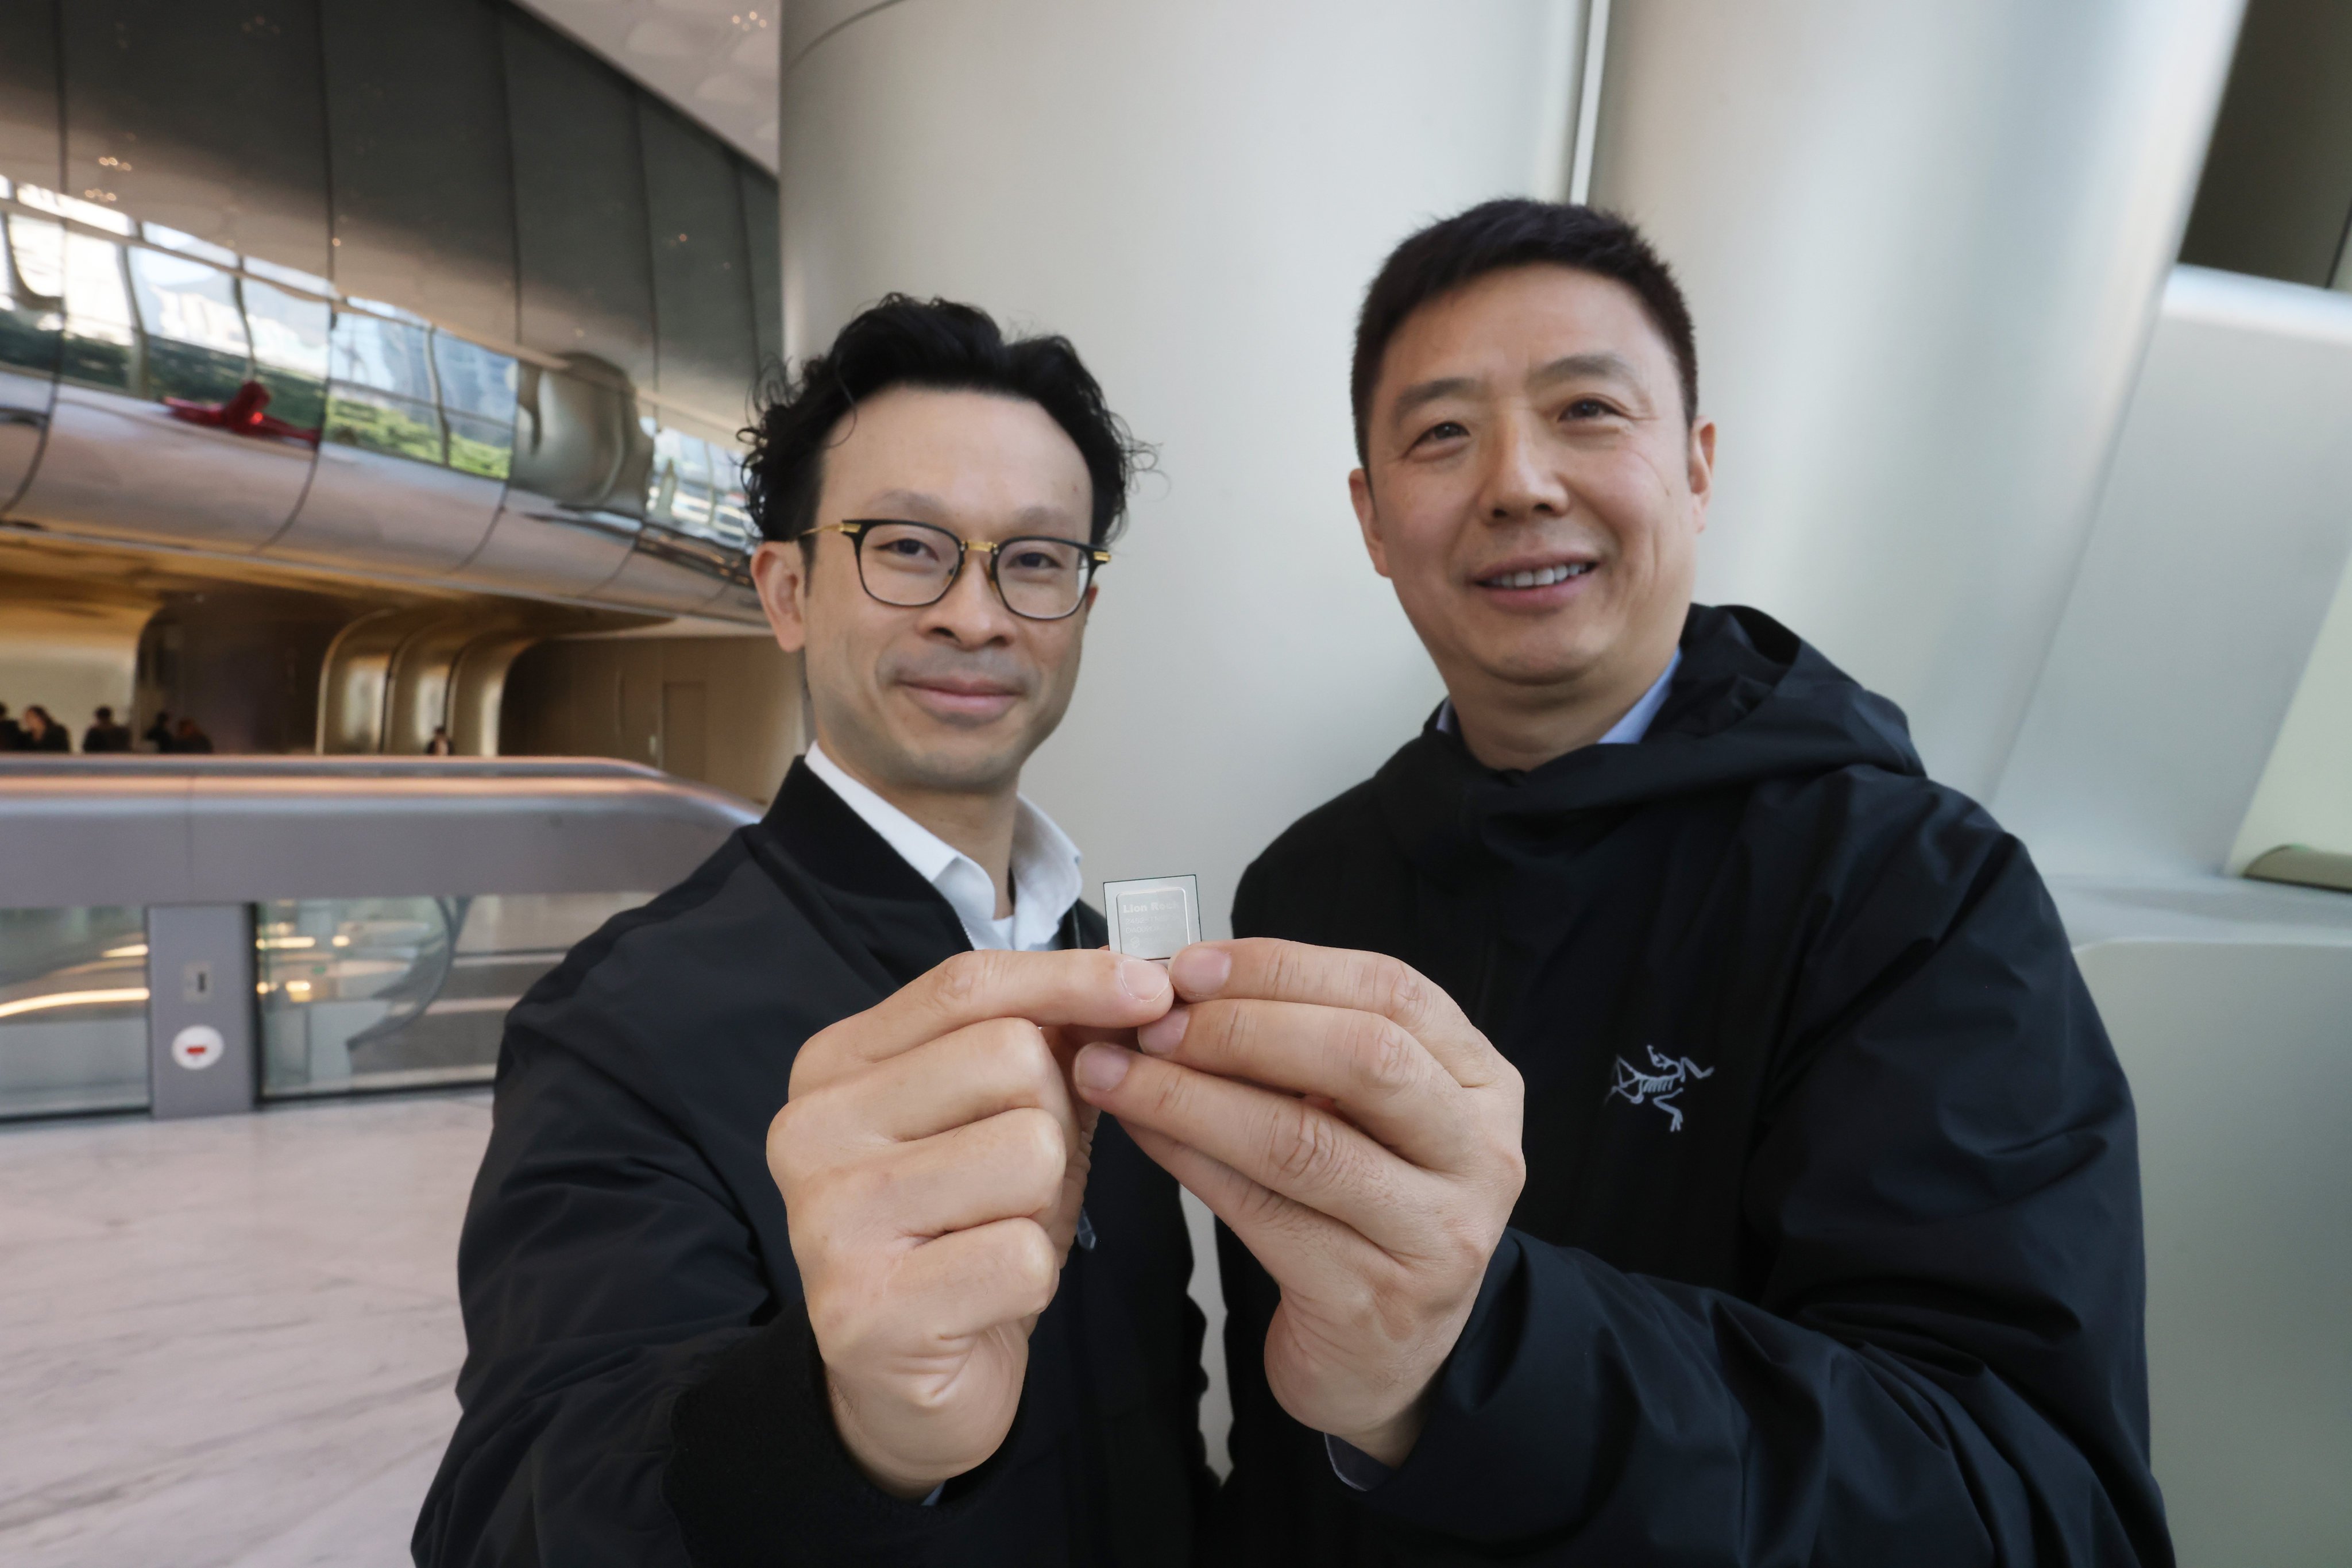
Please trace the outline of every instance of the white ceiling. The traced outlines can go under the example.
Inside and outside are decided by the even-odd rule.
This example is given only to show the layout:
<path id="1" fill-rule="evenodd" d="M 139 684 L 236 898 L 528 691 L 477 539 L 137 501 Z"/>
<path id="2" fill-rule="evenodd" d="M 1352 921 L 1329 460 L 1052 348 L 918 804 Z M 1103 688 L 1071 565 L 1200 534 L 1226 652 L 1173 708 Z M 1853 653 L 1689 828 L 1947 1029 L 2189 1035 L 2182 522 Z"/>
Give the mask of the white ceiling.
<path id="1" fill-rule="evenodd" d="M 783 0 L 521 0 L 522 4 L 690 115 L 772 172 L 777 165 L 779 43 Z"/>

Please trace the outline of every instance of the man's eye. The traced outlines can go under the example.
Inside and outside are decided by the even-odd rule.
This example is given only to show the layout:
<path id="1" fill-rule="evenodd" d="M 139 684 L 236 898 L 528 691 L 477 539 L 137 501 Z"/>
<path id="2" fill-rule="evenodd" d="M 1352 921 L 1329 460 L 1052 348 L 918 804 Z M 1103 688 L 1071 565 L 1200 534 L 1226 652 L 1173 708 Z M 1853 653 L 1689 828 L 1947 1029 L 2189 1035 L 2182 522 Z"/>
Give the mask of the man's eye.
<path id="1" fill-rule="evenodd" d="M 1466 427 L 1458 422 L 1449 420 L 1439 422 L 1427 429 L 1416 440 L 1415 445 L 1465 437 L 1468 434 Z"/>
<path id="2" fill-rule="evenodd" d="M 1572 401 L 1564 411 L 1567 417 L 1580 420 L 1605 417 L 1614 415 L 1616 411 L 1612 406 L 1597 398 L 1580 398 Z"/>

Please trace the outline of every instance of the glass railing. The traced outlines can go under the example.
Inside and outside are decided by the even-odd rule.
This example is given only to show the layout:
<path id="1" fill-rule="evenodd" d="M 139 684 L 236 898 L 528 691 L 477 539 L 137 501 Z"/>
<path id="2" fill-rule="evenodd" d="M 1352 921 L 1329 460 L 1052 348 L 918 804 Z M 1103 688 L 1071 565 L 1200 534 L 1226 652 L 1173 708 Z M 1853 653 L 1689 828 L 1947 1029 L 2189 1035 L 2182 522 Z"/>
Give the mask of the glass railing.
<path id="1" fill-rule="evenodd" d="M 287 1098 L 485 1080 L 495 1067 L 505 1016 L 526 989 L 612 915 L 646 901 L 646 893 L 288 900 L 261 905 L 257 911 L 257 983 L 264 1097 Z"/>
<path id="2" fill-rule="evenodd" d="M 0 364 L 164 404 L 177 417 L 257 438 L 334 443 L 502 481 L 511 474 L 517 437 L 519 367 L 516 356 L 448 331 L 396 306 L 340 295 L 328 280 L 233 252 L 157 224 L 140 222 L 101 205 L 0 179 Z M 665 412 L 658 398 L 636 392 L 656 457 L 642 507 L 647 521 L 739 553 L 756 542 L 744 507 L 740 453 L 726 443 L 677 426 L 698 422 Z"/>
<path id="3" fill-rule="evenodd" d="M 488 1080 L 493 1074 L 507 1013 L 530 986 L 613 915 L 645 903 L 650 894 L 626 893 L 285 900 L 255 906 L 257 1036 L 263 1098 L 291 1099 Z M 140 906 L 0 910 L 0 1120 L 143 1109 L 150 1103 L 146 914 Z"/>
<path id="4" fill-rule="evenodd" d="M 145 910 L 134 905 L 0 910 L 0 1118 L 143 1109 L 149 1102 Z"/>

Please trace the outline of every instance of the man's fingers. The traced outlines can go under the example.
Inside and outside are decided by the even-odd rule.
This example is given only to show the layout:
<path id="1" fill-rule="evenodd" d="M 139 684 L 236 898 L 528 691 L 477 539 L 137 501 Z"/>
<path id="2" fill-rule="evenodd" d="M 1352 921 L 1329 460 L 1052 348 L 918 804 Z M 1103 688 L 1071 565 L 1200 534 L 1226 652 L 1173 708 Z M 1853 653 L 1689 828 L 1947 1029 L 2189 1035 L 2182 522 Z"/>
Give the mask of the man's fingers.
<path id="1" fill-rule="evenodd" d="M 1118 1119 L 1131 1131 L 1143 1127 L 1199 1150 L 1264 1187 L 1343 1223 L 1387 1250 L 1409 1253 L 1417 1241 L 1416 1185 L 1437 1178 L 1427 1176 L 1346 1121 L 1290 1095 L 1218 1077 L 1115 1047 L 1096 1045 L 1080 1053 L 1076 1076 L 1082 1096 Z"/>
<path id="2" fill-rule="evenodd" d="M 1371 1012 L 1296 1003 L 1241 999 L 1202 1002 L 1178 1008 L 1138 1031 L 1138 1043 L 1147 1053 L 1207 1072 L 1327 1100 L 1349 1121 L 1418 1166 L 1442 1171 L 1454 1169 L 1473 1156 L 1477 1147 L 1465 1090 L 1402 1026 Z"/>
<path id="3" fill-rule="evenodd" d="M 1360 1272 L 1377 1262 L 1374 1246 L 1339 1222 L 1257 1184 L 1201 1151 L 1138 1123 L 1127 1129 L 1139 1149 L 1201 1200 L 1234 1234 L 1285 1290 L 1327 1291 L 1333 1268 Z"/>
<path id="4" fill-rule="evenodd" d="M 927 1239 L 1009 1217 L 1047 1217 L 1061 1197 L 1072 1148 L 1064 1121 L 1043 1110 L 1021 1107 L 913 1142 L 840 1172 L 835 1178 L 848 1199 L 835 1212 L 856 1216 L 872 1242 L 886 1246 L 910 1237 Z M 820 1189 L 811 1195 L 821 1205 L 830 1194 Z"/>
<path id="5" fill-rule="evenodd" d="M 1192 944 L 1171 960 L 1171 975 L 1184 999 L 1249 998 L 1360 1010 L 1382 1016 L 1405 1029 L 1465 1088 L 1482 1088 L 1512 1072 L 1508 1064 L 1440 987 L 1401 962 L 1381 954 L 1260 938 Z"/>
<path id="6" fill-rule="evenodd" d="M 1037 952 L 977 951 L 958 954 L 907 984 L 884 1002 L 817 1033 L 803 1046 L 794 1064 L 792 1089 L 797 1094 L 863 1065 L 886 1059 L 967 1026 L 992 1018 L 1016 1017 L 1040 1025 L 1078 1025 L 1114 1029 L 1135 1026 L 1160 1015 L 1173 998 L 1167 974 L 1159 965 L 1102 950 Z"/>
<path id="7" fill-rule="evenodd" d="M 1062 1260 L 1043 1227 L 1029 1218 L 1010 1218 L 943 1235 L 915 1248 L 900 1259 L 891 1278 L 889 1295 L 898 1302 L 926 1303 L 925 1326 L 938 1340 L 950 1340 L 1034 1317 L 1050 1304 L 1057 1286 Z"/>
<path id="8" fill-rule="evenodd" d="M 882 1062 L 833 1087 L 824 1119 L 866 1137 L 908 1141 L 921 1139 L 1018 1107 L 1034 1107 L 1066 1118 L 1073 1114 L 1063 1065 L 1045 1032 L 1024 1018 L 993 1018 L 961 1028 Z M 795 1086 L 805 1106 L 816 1100 L 814 1085 Z"/>

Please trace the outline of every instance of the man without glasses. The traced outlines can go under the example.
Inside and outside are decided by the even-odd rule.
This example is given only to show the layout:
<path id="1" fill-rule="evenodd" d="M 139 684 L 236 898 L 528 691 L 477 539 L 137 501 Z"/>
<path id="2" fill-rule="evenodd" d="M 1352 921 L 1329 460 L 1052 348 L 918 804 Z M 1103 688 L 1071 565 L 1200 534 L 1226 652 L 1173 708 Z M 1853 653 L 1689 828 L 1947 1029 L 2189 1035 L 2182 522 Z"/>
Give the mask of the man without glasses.
<path id="1" fill-rule="evenodd" d="M 1244 876 L 1230 942 L 1188 948 L 1171 965 L 1183 1005 L 1139 1030 L 1140 1053 L 1095 1043 L 1076 1062 L 1081 1091 L 1219 1214 L 1234 1417 L 1216 1561 L 1296 1563 L 2168 1563 L 2171 1554 L 2148 1461 L 2138 1187 L 2131 1102 L 2049 900 L 2023 849 L 1974 804 L 1925 778 L 1899 713 L 1760 613 L 1690 603 L 1717 433 L 1698 413 L 1696 343 L 1679 289 L 1634 230 L 1588 209 L 1513 200 L 1479 206 L 1407 239 L 1370 288 L 1352 376 L 1360 466 L 1349 481 L 1364 541 L 1445 679 L 1448 702 L 1374 777 L 1296 824 Z"/>

